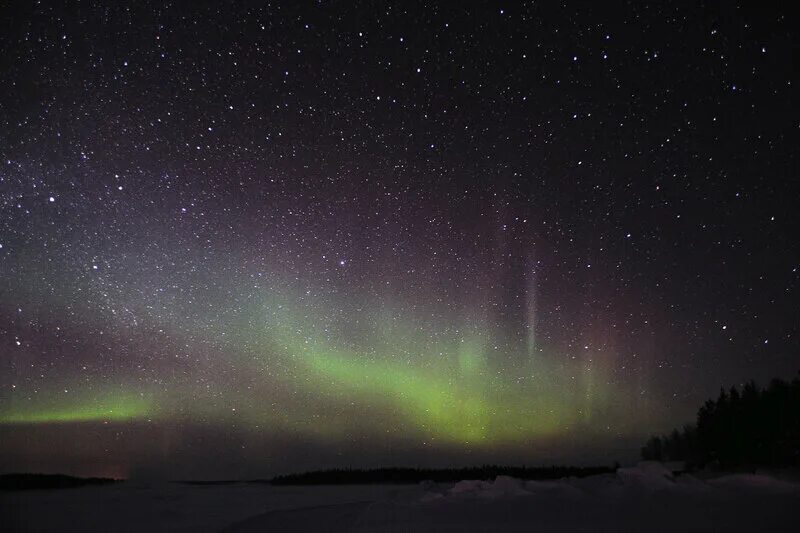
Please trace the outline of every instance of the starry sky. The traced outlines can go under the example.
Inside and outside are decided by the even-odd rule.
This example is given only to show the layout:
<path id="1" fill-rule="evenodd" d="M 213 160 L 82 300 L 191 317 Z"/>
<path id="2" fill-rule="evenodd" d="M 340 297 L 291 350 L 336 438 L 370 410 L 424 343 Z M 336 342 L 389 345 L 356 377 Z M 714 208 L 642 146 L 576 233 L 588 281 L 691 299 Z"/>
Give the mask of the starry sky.
<path id="1" fill-rule="evenodd" d="M 351 466 L 585 463 L 633 460 L 646 435 L 693 421 L 697 407 L 723 385 L 795 375 L 798 370 L 797 115 L 794 100 L 795 35 L 780 8 L 707 3 L 360 2 L 319 1 L 258 3 L 20 2 L 4 5 L 0 25 L 0 455 L 0 469 L 118 476 L 255 477 L 312 468 Z"/>

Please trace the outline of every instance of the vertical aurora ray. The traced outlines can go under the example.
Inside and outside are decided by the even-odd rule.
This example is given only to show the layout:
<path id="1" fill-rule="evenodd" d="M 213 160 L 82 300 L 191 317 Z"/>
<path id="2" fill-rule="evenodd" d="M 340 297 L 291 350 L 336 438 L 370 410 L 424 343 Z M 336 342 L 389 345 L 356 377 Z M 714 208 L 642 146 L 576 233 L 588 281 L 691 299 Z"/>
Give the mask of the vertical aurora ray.
<path id="1" fill-rule="evenodd" d="M 391 326 L 374 322 L 360 328 L 373 334 L 360 334 L 357 342 L 347 341 L 343 332 L 334 332 L 308 310 L 292 309 L 285 301 L 280 305 L 281 315 L 271 314 L 275 322 L 265 323 L 264 330 L 251 336 L 262 340 L 246 343 L 251 346 L 266 343 L 258 360 L 281 361 L 298 390 L 326 401 L 358 405 L 363 417 L 357 422 L 342 416 L 334 426 L 380 425 L 381 418 L 399 419 L 406 433 L 417 434 L 443 442 L 484 444 L 521 443 L 549 434 L 583 419 L 585 402 L 597 401 L 591 380 L 584 394 L 564 390 L 558 385 L 572 375 L 594 374 L 592 367 L 580 363 L 553 365 L 544 357 L 498 371 L 487 366 L 486 361 L 494 350 L 485 333 L 465 331 L 461 328 L 444 328 L 445 331 L 458 331 L 458 335 L 410 327 L 393 318 Z M 325 330 L 324 337 L 314 333 Z"/>
<path id="2" fill-rule="evenodd" d="M 97 420 L 123 421 L 157 417 L 168 419 L 178 417 L 210 424 L 242 423 L 271 432 L 292 431 L 322 439 L 345 440 L 361 435 L 379 439 L 410 437 L 457 446 L 527 445 L 539 438 L 552 436 L 579 423 L 593 427 L 593 408 L 607 412 L 613 407 L 609 401 L 624 388 L 611 382 L 602 365 L 560 355 L 539 345 L 533 357 L 528 346 L 504 341 L 500 332 L 487 323 L 483 311 L 465 309 L 457 316 L 417 319 L 427 314 L 420 304 L 416 317 L 388 305 L 386 300 L 359 301 L 361 308 L 382 310 L 342 316 L 332 310 L 355 305 L 345 300 L 305 301 L 289 290 L 263 289 L 260 298 L 244 298 L 244 291 L 232 282 L 225 292 L 248 305 L 231 308 L 219 305 L 196 309 L 192 315 L 148 315 L 146 306 L 128 301 L 141 323 L 151 324 L 177 347 L 183 346 L 189 366 L 179 357 L 170 362 L 173 376 L 157 394 L 141 395 L 133 384 L 116 392 L 71 398 L 68 403 L 16 402 L 5 408 L 0 422 L 46 423 Z M 508 353 L 509 346 L 525 351 L 524 356 Z M 276 278 L 270 283 L 274 287 L 288 286 Z M 63 387 L 74 387 L 77 383 L 65 381 Z"/>

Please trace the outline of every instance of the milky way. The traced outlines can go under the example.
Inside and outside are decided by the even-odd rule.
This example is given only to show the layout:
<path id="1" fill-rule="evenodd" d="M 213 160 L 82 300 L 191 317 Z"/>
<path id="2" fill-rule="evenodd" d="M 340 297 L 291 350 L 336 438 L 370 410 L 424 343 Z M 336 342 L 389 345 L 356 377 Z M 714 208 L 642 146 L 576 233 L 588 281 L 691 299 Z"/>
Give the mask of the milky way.
<path id="1" fill-rule="evenodd" d="M 698 405 L 722 386 L 797 373 L 796 117 L 792 96 L 792 33 L 782 12 L 729 6 L 715 10 L 638 4 L 616 9 L 488 3 L 461 7 L 317 3 L 251 8 L 232 3 L 184 10 L 175 6 L 19 5 L 5 9 L 0 52 L 0 375 L 0 468 L 114 474 L 247 475 L 321 466 L 495 462 L 632 458 L 645 435 L 691 421 Z"/>

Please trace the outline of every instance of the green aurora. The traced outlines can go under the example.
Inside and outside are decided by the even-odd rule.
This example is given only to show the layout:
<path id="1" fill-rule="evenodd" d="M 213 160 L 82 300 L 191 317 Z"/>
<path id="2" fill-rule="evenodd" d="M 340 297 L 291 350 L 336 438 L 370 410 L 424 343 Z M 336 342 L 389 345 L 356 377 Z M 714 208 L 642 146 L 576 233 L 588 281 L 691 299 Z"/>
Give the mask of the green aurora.
<path id="1" fill-rule="evenodd" d="M 211 312 L 187 319 L 160 321 L 168 337 L 180 339 L 205 364 L 191 372 L 173 372 L 174 379 L 162 387 L 126 385 L 114 390 L 94 391 L 78 382 L 58 384 L 76 393 L 27 399 L 19 393 L 0 410 L 0 424 L 37 424 L 97 421 L 174 420 L 187 419 L 215 425 L 238 424 L 273 432 L 290 431 L 331 440 L 396 434 L 445 445 L 524 445 L 539 437 L 548 437 L 581 423 L 591 428 L 593 410 L 610 411 L 614 386 L 602 363 L 556 357 L 542 348 L 531 349 L 521 342 L 511 348 L 523 352 L 509 357 L 509 341 L 474 319 L 477 329 L 438 321 L 426 324 L 397 318 L 401 315 L 384 309 L 370 320 L 362 316 L 331 323 L 324 308 L 294 305 L 290 296 L 273 294 L 220 320 Z M 347 335 L 357 321 L 359 335 Z M 560 386 L 567 381 L 575 386 L 569 389 Z"/>
<path id="2" fill-rule="evenodd" d="M 90 398 L 86 397 L 72 398 L 55 402 L 51 399 L 29 406 L 21 405 L 16 410 L 0 414 L 0 423 L 7 424 L 35 424 L 68 423 L 99 421 L 111 421 L 118 422 L 122 421 L 141 420 L 153 415 L 156 411 L 156 405 L 151 399 L 142 395 L 123 392 L 106 392 Z"/>

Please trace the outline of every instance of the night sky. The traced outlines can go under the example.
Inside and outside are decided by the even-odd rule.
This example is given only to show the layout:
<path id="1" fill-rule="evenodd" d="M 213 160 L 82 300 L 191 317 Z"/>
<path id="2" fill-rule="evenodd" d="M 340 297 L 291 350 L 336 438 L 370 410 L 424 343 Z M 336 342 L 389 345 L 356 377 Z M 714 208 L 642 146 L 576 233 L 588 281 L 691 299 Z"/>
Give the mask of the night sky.
<path id="1" fill-rule="evenodd" d="M 320 1 L 247 6 L 245 2 L 183 3 L 20 2 L 3 7 L 0 25 L 0 469 L 122 476 L 249 477 L 321 467 L 352 466 L 590 463 L 633 460 L 647 435 L 693 421 L 697 408 L 723 386 L 795 376 L 800 366 L 798 347 L 798 124 L 793 67 L 797 42 L 789 19 L 776 8 L 738 7 L 734 2 L 627 4 L 346 2 Z"/>

